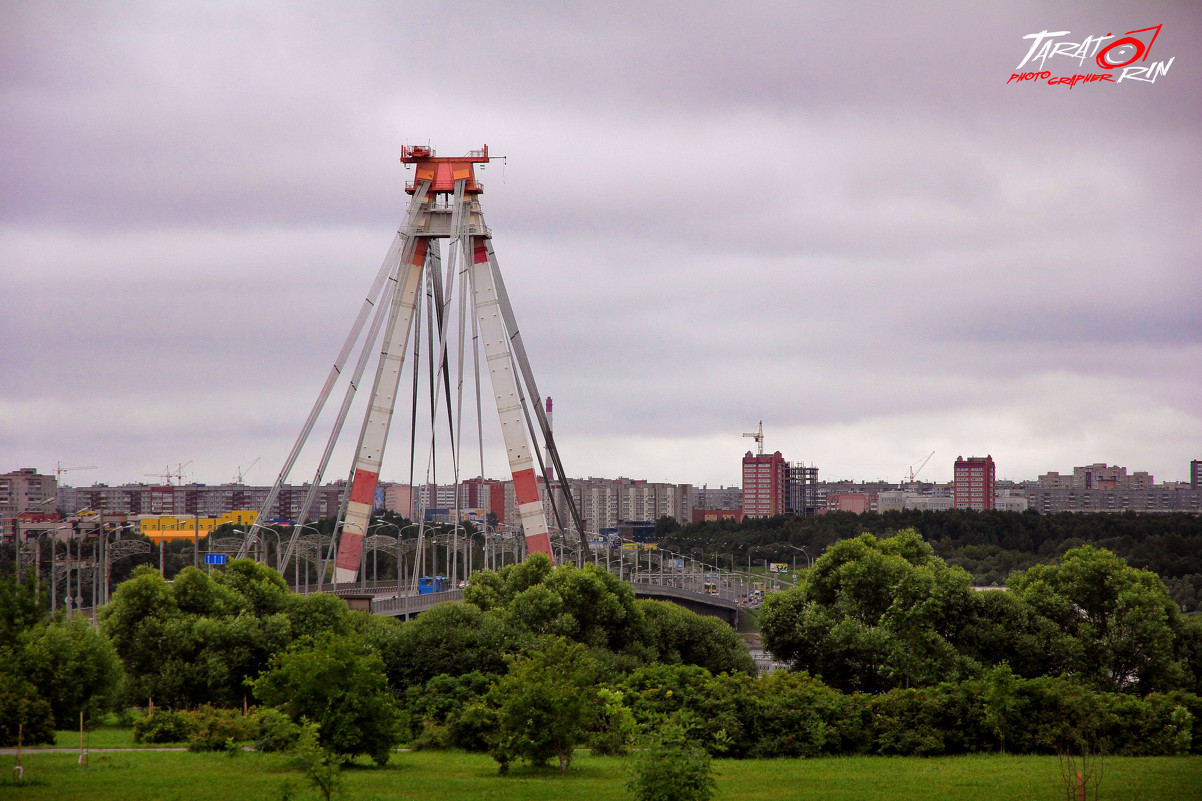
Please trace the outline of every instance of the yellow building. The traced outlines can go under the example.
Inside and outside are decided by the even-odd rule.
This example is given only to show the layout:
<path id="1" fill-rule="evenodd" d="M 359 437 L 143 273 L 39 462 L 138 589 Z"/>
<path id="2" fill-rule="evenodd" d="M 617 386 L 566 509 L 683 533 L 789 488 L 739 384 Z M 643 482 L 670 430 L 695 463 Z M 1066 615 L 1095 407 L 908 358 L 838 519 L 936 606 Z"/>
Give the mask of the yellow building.
<path id="1" fill-rule="evenodd" d="M 227 524 L 245 528 L 253 524 L 258 512 L 252 510 L 233 510 L 216 518 L 192 516 L 166 515 L 145 515 L 136 517 L 136 521 L 140 531 L 157 544 L 164 540 L 189 540 L 208 536 L 217 527 Z"/>

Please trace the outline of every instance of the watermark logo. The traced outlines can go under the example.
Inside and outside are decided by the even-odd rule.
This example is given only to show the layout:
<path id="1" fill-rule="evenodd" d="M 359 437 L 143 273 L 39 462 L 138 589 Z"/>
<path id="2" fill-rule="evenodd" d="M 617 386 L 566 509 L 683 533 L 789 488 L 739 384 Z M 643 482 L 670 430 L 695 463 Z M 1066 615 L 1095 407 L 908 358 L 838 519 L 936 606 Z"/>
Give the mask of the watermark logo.
<path id="1" fill-rule="evenodd" d="M 1130 81 L 1153 83 L 1168 73 L 1176 57 L 1171 57 L 1166 61 L 1149 61 L 1152 48 L 1163 25 L 1127 31 L 1123 34 L 1088 35 L 1080 42 L 1061 37 L 1071 37 L 1071 31 L 1043 31 L 1026 35 L 1023 39 L 1033 41 L 1007 83 L 1035 82 L 1072 88 L 1080 83 L 1103 83 L 1114 84 Z M 1047 65 L 1053 61 L 1052 68 L 1060 68 L 1066 61 L 1077 61 L 1072 70 L 1100 70 L 1100 72 L 1075 72 L 1071 75 L 1055 74 Z"/>

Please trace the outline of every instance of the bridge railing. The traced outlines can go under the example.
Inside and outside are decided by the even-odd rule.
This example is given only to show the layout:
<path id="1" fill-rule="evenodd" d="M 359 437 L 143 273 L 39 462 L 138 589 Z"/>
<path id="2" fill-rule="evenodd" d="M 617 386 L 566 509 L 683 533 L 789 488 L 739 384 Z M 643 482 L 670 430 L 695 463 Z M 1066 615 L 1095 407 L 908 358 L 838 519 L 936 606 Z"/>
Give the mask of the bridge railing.
<path id="1" fill-rule="evenodd" d="M 736 570 L 722 569 L 664 549 L 653 550 L 593 552 L 584 561 L 604 568 L 627 583 L 672 588 L 698 596 L 716 598 L 743 606 L 758 606 L 763 594 L 756 592 L 756 585 L 784 584 L 785 588 L 791 584 L 773 576 L 756 575 Z M 431 594 L 419 595 L 405 585 L 398 594 L 397 583 L 394 579 L 374 582 L 355 582 L 335 587 L 325 584 L 320 591 L 341 595 L 374 594 L 372 609 L 387 614 L 404 614 L 405 610 L 422 611 L 443 600 L 463 600 L 462 588 Z M 561 561 L 571 561 L 572 554 L 560 553 Z"/>
<path id="2" fill-rule="evenodd" d="M 446 601 L 461 601 L 463 597 L 463 589 L 453 589 L 446 591 L 414 595 L 404 595 L 397 597 L 376 598 L 372 600 L 371 609 L 373 613 L 378 614 L 392 615 L 413 613 L 426 610 L 433 606 Z"/>

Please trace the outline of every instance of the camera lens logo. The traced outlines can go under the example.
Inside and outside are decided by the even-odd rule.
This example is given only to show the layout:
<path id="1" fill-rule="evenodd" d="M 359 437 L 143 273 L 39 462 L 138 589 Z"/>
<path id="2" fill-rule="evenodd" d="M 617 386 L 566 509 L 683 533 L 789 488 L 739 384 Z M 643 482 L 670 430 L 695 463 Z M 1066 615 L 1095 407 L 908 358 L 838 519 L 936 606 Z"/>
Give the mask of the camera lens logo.
<path id="1" fill-rule="evenodd" d="M 1126 32 L 1122 37 L 1112 42 L 1098 52 L 1095 61 L 1100 69 L 1116 69 L 1128 66 L 1136 61 L 1146 59 L 1156 38 L 1161 30 L 1162 24 L 1154 27 Z"/>

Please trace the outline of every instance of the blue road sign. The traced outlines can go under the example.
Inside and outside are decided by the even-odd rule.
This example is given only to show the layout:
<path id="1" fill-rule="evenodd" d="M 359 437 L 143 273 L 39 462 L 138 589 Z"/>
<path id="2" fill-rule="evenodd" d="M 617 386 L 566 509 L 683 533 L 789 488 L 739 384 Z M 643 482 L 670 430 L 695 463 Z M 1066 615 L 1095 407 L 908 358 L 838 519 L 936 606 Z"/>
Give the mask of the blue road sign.
<path id="1" fill-rule="evenodd" d="M 227 560 L 226 554 L 216 553 L 205 553 L 205 563 L 209 565 L 225 565 Z"/>

